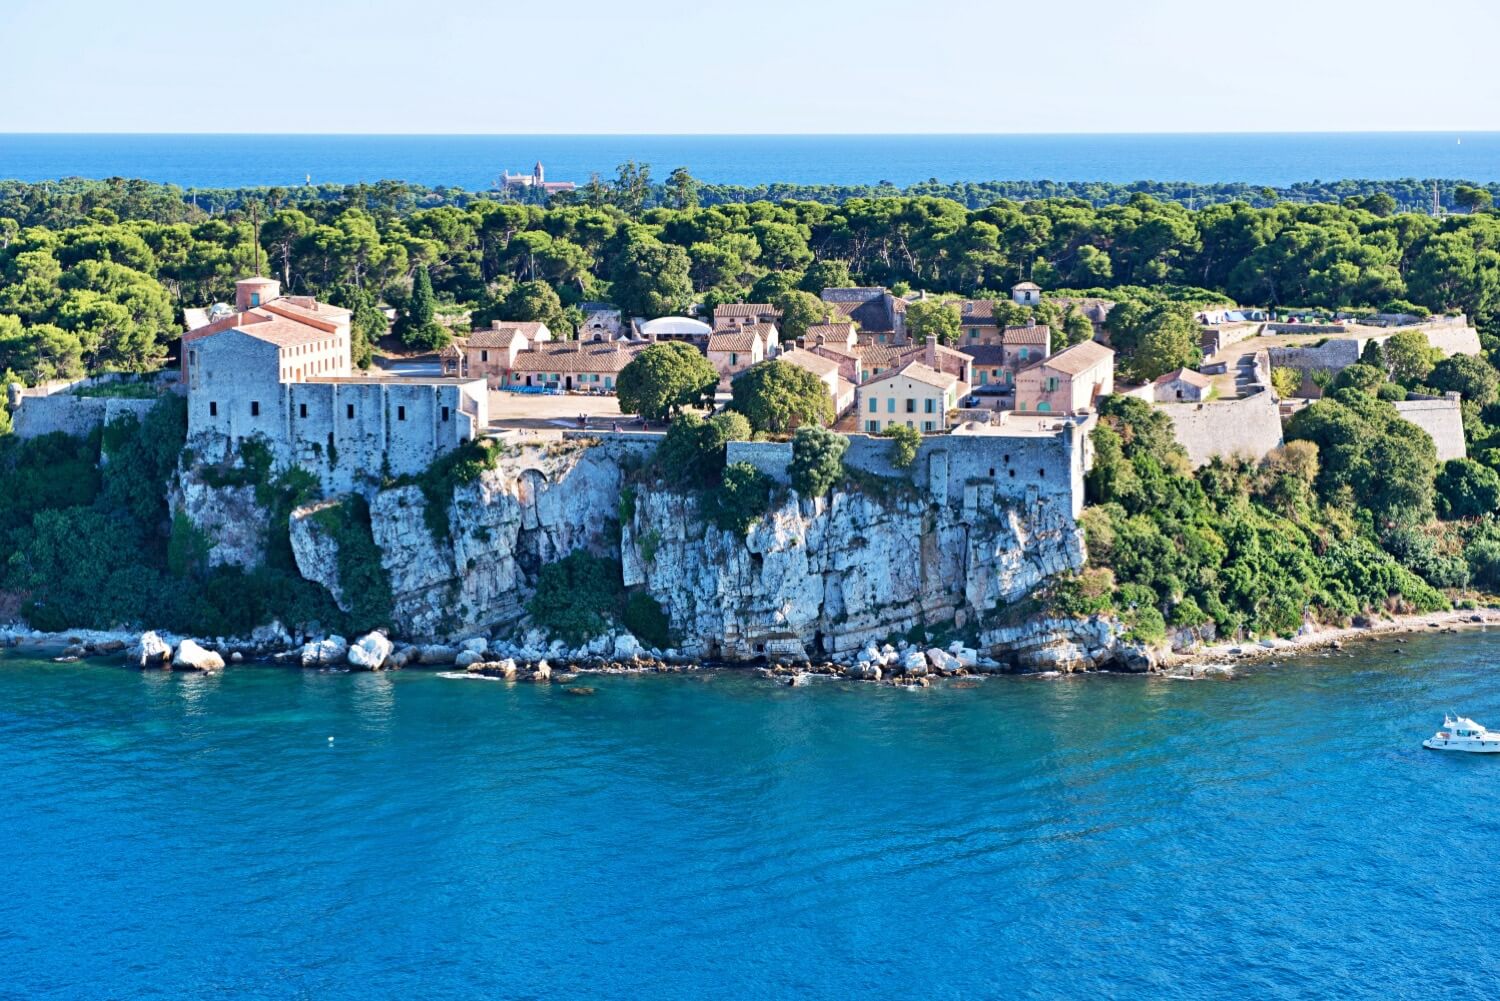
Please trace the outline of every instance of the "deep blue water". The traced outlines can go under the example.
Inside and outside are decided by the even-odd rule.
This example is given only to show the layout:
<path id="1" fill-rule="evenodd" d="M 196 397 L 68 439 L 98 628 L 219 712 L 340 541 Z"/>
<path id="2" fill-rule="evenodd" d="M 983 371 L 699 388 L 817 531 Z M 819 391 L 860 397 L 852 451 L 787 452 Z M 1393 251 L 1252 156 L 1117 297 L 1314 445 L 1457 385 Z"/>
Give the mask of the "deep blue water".
<path id="1" fill-rule="evenodd" d="M 528 172 L 539 158 L 551 179 L 585 182 L 594 171 L 611 178 L 617 165 L 630 159 L 652 164 L 659 178 L 681 165 L 705 181 L 741 184 L 780 182 L 854 184 L 887 181 L 904 186 L 918 181 L 1051 180 L 1241 182 L 1282 185 L 1308 180 L 1426 178 L 1500 181 L 1500 132 L 1479 133 L 1401 133 L 749 136 L 578 135 L 574 136 L 155 135 L 0 134 L 0 177 L 36 181 L 65 177 L 136 177 L 200 188 L 313 183 L 346 183 L 389 179 L 483 190 L 503 171 Z"/>
<path id="2" fill-rule="evenodd" d="M 1352 659 L 1317 658 L 1224 683 L 1112 677 L 991 680 L 974 689 L 914 691 L 834 683 L 789 690 L 744 674 L 600 679 L 588 699 L 552 688 L 438 678 L 433 673 L 325 674 L 246 666 L 212 679 L 0 658 L 0 996 L 23 998 L 487 998 L 1434 997 L 1492 993 L 1500 952 L 1492 908 L 1500 895 L 1500 760 L 1437 754 L 1419 748 L 1449 706 L 1489 721 L 1500 719 L 1499 633 L 1365 647 Z"/>

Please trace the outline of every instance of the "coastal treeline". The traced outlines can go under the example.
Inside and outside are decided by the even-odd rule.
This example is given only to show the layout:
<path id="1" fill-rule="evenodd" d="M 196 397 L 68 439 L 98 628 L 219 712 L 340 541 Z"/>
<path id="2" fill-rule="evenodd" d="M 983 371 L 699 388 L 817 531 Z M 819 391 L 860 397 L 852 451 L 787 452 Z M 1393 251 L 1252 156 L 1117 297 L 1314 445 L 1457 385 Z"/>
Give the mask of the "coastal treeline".
<path id="1" fill-rule="evenodd" d="M 397 332 L 428 348 L 470 319 L 542 320 L 564 335 L 581 320 L 580 303 L 608 300 L 630 315 L 659 315 L 732 300 L 775 301 L 802 325 L 817 317 L 816 293 L 825 287 L 862 283 L 1002 300 L 1020 279 L 1122 300 L 1232 301 L 1260 306 L 1468 313 L 1487 332 L 1500 305 L 1500 219 L 1477 188 L 1471 212 L 1440 217 L 1397 211 L 1392 199 L 1377 193 L 1336 203 L 1216 204 L 1195 210 L 1142 193 L 1102 208 L 1073 197 L 995 202 L 979 209 L 929 194 L 851 199 L 835 204 L 807 201 L 702 204 L 702 186 L 683 174 L 667 179 L 664 197 L 640 169 L 576 194 L 570 204 L 537 205 L 484 198 L 427 206 L 409 185 L 353 185 L 328 198 L 324 189 L 268 189 L 224 212 L 204 202 L 208 196 L 135 181 L 0 185 L 0 366 L 29 381 L 110 369 L 139 370 L 154 367 L 180 329 L 180 309 L 230 298 L 234 279 L 259 270 L 280 279 L 286 292 L 312 294 L 355 310 L 361 352 L 387 329 L 381 305 L 397 309 Z"/>

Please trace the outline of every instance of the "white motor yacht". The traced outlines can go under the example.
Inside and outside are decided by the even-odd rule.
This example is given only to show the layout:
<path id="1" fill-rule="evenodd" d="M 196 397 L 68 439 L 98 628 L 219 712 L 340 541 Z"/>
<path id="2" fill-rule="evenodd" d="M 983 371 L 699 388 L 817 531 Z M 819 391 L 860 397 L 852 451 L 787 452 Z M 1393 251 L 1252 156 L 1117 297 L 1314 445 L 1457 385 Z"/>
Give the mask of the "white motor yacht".
<path id="1" fill-rule="evenodd" d="M 1500 732 L 1492 732 L 1470 719 L 1446 714 L 1443 728 L 1422 743 L 1427 749 L 1476 753 L 1500 753 Z"/>

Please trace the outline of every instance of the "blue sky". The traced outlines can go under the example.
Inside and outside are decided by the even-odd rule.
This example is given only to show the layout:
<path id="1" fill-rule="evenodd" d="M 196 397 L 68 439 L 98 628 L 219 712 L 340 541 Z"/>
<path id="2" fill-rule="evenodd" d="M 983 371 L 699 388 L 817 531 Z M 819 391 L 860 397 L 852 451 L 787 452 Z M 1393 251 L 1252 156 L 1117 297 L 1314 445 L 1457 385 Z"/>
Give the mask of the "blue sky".
<path id="1" fill-rule="evenodd" d="M 970 0 L 763 0 L 730 4 L 716 0 L 579 0 L 507 3 L 484 0 L 262 0 L 227 10 L 201 0 L 0 0 L 6 66 L 0 77 L 0 131 L 542 133 L 974 132 L 1450 130 L 1500 130 L 1500 78 L 1483 49 L 1500 31 L 1500 5 L 1491 0 L 1429 0 L 1419 5 L 1386 0 L 1195 0 L 1059 0 L 1023 3 Z"/>

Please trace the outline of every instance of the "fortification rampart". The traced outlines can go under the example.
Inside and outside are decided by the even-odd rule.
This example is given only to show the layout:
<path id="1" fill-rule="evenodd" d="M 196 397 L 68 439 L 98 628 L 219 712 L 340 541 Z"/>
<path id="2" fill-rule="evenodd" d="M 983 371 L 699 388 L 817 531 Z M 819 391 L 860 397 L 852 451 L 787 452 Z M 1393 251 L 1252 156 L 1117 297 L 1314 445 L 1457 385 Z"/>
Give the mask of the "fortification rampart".
<path id="1" fill-rule="evenodd" d="M 1239 456 L 1258 460 L 1283 442 L 1282 428 L 1277 400 L 1271 392 L 1262 391 L 1240 399 L 1199 403 L 1158 404 L 1154 407 L 1172 418 L 1176 440 L 1186 451 L 1194 467 L 1205 465 L 1215 457 L 1229 458 Z"/>

